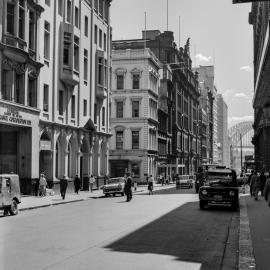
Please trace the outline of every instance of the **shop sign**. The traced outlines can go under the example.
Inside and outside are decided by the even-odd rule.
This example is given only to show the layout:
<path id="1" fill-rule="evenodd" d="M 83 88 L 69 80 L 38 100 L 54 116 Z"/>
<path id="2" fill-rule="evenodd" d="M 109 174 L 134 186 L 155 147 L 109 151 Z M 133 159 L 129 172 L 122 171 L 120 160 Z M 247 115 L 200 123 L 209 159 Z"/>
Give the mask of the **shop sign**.
<path id="1" fill-rule="evenodd" d="M 51 149 L 51 141 L 47 140 L 41 140 L 40 143 L 40 150 L 43 151 L 41 150 L 46 151 L 50 151 Z"/>
<path id="2" fill-rule="evenodd" d="M 30 126 L 32 125 L 32 121 L 28 119 L 26 119 L 22 116 L 20 111 L 16 108 L 11 107 L 6 105 L 5 107 L 0 107 L 0 122 L 4 122 L 13 124 L 17 124 L 25 126 Z M 6 109 L 5 111 L 1 109 Z"/>

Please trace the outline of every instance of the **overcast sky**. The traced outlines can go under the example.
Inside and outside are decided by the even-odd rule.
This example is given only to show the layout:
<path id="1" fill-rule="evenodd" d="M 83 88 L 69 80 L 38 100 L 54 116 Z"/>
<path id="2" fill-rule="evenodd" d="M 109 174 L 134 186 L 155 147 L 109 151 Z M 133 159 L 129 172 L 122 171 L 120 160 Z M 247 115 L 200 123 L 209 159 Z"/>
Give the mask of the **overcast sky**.
<path id="1" fill-rule="evenodd" d="M 248 15 L 251 8 L 251 4 L 241 4 L 233 5 L 231 0 L 168 0 L 169 6 L 169 11 L 168 30 L 174 32 L 175 42 L 179 47 L 179 15 L 180 17 L 180 46 L 184 45 L 189 36 L 191 39 L 191 54 L 193 61 L 193 65 L 215 65 L 215 82 L 218 92 L 222 94 L 228 106 L 229 125 L 244 120 L 253 120 L 253 110 L 252 106 L 253 90 L 253 49 L 252 26 L 248 24 Z M 113 0 L 111 6 L 111 19 L 113 30 L 113 40 L 142 38 L 141 32 L 145 26 L 145 11 L 146 13 L 146 26 L 147 30 L 157 29 L 162 32 L 167 30 L 167 0 Z"/>

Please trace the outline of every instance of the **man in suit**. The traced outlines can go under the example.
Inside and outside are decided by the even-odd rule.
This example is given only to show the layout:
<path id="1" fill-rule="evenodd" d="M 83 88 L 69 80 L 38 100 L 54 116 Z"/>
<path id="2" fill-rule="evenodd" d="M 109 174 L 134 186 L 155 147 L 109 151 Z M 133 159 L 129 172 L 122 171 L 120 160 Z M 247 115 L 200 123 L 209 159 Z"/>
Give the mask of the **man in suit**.
<path id="1" fill-rule="evenodd" d="M 126 201 L 129 202 L 132 198 L 132 181 L 129 173 L 127 173 L 126 176 L 125 191 L 127 197 Z"/>

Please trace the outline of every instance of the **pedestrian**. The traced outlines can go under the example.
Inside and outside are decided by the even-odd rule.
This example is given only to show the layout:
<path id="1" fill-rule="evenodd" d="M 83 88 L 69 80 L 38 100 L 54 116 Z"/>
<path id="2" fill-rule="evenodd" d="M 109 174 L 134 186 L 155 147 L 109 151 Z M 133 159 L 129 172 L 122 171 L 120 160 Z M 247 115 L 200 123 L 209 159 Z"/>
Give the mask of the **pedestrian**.
<path id="1" fill-rule="evenodd" d="M 254 174 L 254 170 L 252 170 L 250 176 L 249 174 L 248 181 L 247 182 L 250 187 L 250 192 L 251 198 L 253 196 L 252 192 L 251 179 Z"/>
<path id="2" fill-rule="evenodd" d="M 90 191 L 93 192 L 93 186 L 95 182 L 95 179 L 93 175 L 91 175 L 89 181 L 90 187 Z"/>
<path id="3" fill-rule="evenodd" d="M 154 183 L 153 177 L 151 174 L 148 180 L 148 187 L 149 195 L 152 194 L 153 196 L 153 181 Z"/>
<path id="4" fill-rule="evenodd" d="M 266 177 L 264 173 L 264 171 L 262 171 L 260 175 L 260 184 L 261 196 L 263 196 L 263 193 L 266 181 Z"/>
<path id="5" fill-rule="evenodd" d="M 65 174 L 61 180 L 60 178 L 60 193 L 63 200 L 65 199 L 66 192 L 68 184 L 67 176 Z"/>
<path id="6" fill-rule="evenodd" d="M 46 196 L 46 189 L 47 183 L 44 173 L 41 173 L 39 181 L 39 193 L 41 197 Z"/>
<path id="7" fill-rule="evenodd" d="M 74 181 L 74 186 L 75 192 L 77 195 L 80 189 L 80 179 L 78 174 L 76 174 Z"/>
<path id="8" fill-rule="evenodd" d="M 124 188 L 126 196 L 127 197 L 126 200 L 128 203 L 132 198 L 132 180 L 129 173 L 126 173 L 125 179 L 126 178 L 125 182 L 125 186 Z"/>
<path id="9" fill-rule="evenodd" d="M 137 182 L 138 181 L 134 180 L 134 191 L 138 190 L 137 189 Z"/>
<path id="10" fill-rule="evenodd" d="M 260 190 L 261 186 L 260 181 L 260 177 L 256 171 L 255 170 L 253 177 L 252 175 L 250 185 L 252 192 L 252 194 L 255 198 L 255 200 L 258 200 L 258 194 Z"/>
<path id="11" fill-rule="evenodd" d="M 269 207 L 270 207 L 270 178 L 267 178 L 264 189 L 263 193 L 264 195 L 265 200 L 266 200 Z"/>

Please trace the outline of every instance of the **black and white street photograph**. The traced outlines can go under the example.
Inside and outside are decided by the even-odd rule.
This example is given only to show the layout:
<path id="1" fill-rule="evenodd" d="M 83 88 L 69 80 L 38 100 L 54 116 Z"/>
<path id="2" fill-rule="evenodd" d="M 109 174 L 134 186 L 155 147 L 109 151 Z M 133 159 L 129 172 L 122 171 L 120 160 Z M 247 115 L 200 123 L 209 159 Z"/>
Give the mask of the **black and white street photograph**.
<path id="1" fill-rule="evenodd" d="M 270 270 L 270 0 L 22 0 L 0 0 L 0 270 Z"/>

